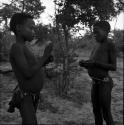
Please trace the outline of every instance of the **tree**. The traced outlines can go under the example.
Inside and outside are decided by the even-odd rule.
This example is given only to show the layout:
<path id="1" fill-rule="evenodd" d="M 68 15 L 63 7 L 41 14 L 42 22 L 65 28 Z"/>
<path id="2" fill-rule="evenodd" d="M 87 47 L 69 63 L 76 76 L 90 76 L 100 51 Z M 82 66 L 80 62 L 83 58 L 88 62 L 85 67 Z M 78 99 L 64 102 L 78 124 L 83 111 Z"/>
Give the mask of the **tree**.
<path id="1" fill-rule="evenodd" d="M 124 7 L 124 1 L 122 0 L 118 0 L 119 5 L 120 3 L 121 8 Z"/>
<path id="2" fill-rule="evenodd" d="M 1 8 L 0 11 L 0 20 L 1 24 L 4 20 L 5 23 L 4 28 L 7 29 L 8 29 L 8 19 L 11 18 L 11 17 L 13 14 L 14 13 L 17 11 L 19 11 L 19 9 L 15 6 L 14 6 L 11 4 L 3 4 L 2 10 Z"/>
<path id="3" fill-rule="evenodd" d="M 41 4 L 40 0 L 13 0 L 15 5 L 19 7 L 17 8 L 20 8 L 21 11 L 24 12 L 30 13 L 33 17 L 34 16 L 35 19 L 39 18 L 41 13 L 44 11 L 45 7 L 46 6 L 42 6 L 42 2 Z"/>
<path id="4" fill-rule="evenodd" d="M 69 25 L 67 26 L 72 27 L 79 22 L 83 23 L 86 27 L 87 26 L 91 27 L 94 22 L 94 21 L 99 20 L 109 20 L 114 17 L 118 14 L 123 10 L 123 5 L 118 1 L 114 2 L 114 0 L 82 0 L 68 0 L 62 1 L 64 0 L 58 0 L 56 3 L 59 9 L 59 12 L 57 16 L 58 17 L 57 20 L 59 23 Z"/>
<path id="5" fill-rule="evenodd" d="M 32 0 L 11 0 L 10 4 L 5 4 L 5 3 L 1 6 L 3 6 L 0 10 L 0 22 L 2 23 L 4 20 L 5 24 L 5 29 L 8 28 L 8 19 L 10 19 L 12 15 L 16 12 L 25 12 L 29 13 L 34 16 L 35 19 L 39 18 L 41 13 L 44 11 L 45 7 L 43 6 L 42 5 L 40 1 L 41 0 L 34 0 L 36 1 Z"/>
<path id="6" fill-rule="evenodd" d="M 45 41 L 49 39 L 49 35 L 51 30 L 51 26 L 49 25 L 47 25 L 37 24 L 35 30 L 36 38 L 38 39 L 38 43 L 39 42 L 42 44 L 41 42 L 44 42 L 44 39 Z"/>
<path id="7" fill-rule="evenodd" d="M 115 30 L 113 31 L 114 35 L 114 38 L 115 44 L 117 48 L 117 52 L 120 53 L 120 52 L 124 53 L 124 40 L 123 42 L 124 34 L 124 30 Z"/>

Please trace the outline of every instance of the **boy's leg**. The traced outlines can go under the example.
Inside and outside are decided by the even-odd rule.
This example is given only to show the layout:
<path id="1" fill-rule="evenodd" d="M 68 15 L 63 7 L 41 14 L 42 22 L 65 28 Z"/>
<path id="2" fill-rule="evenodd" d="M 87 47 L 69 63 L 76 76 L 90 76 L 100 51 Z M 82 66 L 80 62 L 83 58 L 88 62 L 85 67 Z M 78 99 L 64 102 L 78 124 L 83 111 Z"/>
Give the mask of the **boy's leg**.
<path id="1" fill-rule="evenodd" d="M 30 95 L 26 95 L 22 100 L 20 111 L 20 112 L 22 119 L 22 123 L 23 125 L 27 124 L 28 125 L 28 124 L 37 125 L 37 122 L 35 109 L 33 104 L 33 100 L 31 96 Z"/>
<path id="2" fill-rule="evenodd" d="M 34 99 L 33 102 L 34 108 L 36 113 L 38 106 L 40 97 L 40 93 L 38 94 L 36 94 Z"/>
<path id="3" fill-rule="evenodd" d="M 93 107 L 93 111 L 95 119 L 95 125 L 103 125 L 103 121 L 101 109 L 99 101 L 99 90 L 98 92 L 99 88 L 99 85 L 93 84 L 92 87 L 91 94 L 91 98 Z"/>
<path id="4" fill-rule="evenodd" d="M 102 108 L 103 113 L 103 117 L 106 122 L 106 125 L 114 125 L 114 124 L 111 112 L 111 92 L 113 84 L 113 82 L 111 81 L 107 83 L 103 83 L 100 88 L 100 96 Z"/>

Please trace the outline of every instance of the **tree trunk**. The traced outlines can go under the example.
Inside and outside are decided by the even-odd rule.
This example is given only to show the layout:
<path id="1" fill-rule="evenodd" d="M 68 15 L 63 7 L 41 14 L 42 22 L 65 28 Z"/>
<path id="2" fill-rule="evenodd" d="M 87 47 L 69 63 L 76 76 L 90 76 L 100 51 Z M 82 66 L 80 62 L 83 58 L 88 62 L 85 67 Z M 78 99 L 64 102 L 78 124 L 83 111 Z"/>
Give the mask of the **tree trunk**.
<path id="1" fill-rule="evenodd" d="M 5 21 L 5 28 L 7 31 L 8 27 L 8 21 L 6 16 Z"/>
<path id="2" fill-rule="evenodd" d="M 65 45 L 65 56 L 64 61 L 64 65 L 63 69 L 64 67 L 63 71 L 64 69 L 63 74 L 63 93 L 66 97 L 67 93 L 67 92 L 69 88 L 69 69 L 68 56 L 68 31 L 67 27 L 62 28 L 64 29 Z"/>
<path id="3" fill-rule="evenodd" d="M 24 12 L 25 6 L 24 0 L 22 2 L 22 12 Z"/>

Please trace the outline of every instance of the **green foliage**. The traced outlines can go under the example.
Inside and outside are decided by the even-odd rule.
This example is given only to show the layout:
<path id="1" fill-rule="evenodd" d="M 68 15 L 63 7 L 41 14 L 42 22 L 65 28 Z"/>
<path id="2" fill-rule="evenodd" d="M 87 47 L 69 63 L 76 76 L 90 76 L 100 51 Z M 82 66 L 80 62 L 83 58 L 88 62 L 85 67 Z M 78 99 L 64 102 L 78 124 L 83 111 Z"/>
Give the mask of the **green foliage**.
<path id="1" fill-rule="evenodd" d="M 82 51 L 82 49 L 88 51 L 86 50 L 91 51 L 93 47 L 94 47 L 96 43 L 92 34 L 93 33 L 88 33 L 88 32 L 83 36 L 85 37 L 79 38 L 75 38 L 74 41 L 75 41 L 77 45 L 79 50 L 81 49 Z M 124 36 L 124 30 L 114 30 L 112 34 L 113 34 L 113 38 L 111 35 L 111 39 L 113 39 L 113 43 L 114 42 L 117 49 L 118 55 L 120 55 L 120 53 L 124 53 L 124 38 L 123 40 Z"/>
<path id="2" fill-rule="evenodd" d="M 86 32 L 84 36 L 79 38 L 74 38 L 75 43 L 77 46 L 77 50 L 91 51 L 93 47 L 94 47 L 96 43 L 92 33 L 90 32 Z"/>
<path id="3" fill-rule="evenodd" d="M 49 40 L 49 34 L 51 30 L 48 25 L 43 26 L 42 24 L 38 24 L 35 29 L 36 38 L 38 38 L 39 42 L 44 42 L 42 41 L 46 40 L 44 41 Z"/>
<path id="4" fill-rule="evenodd" d="M 2 32 L 0 32 L 0 63 L 2 60 Z"/>
<path id="5" fill-rule="evenodd" d="M 55 90 L 60 96 L 64 94 L 64 92 L 68 92 L 66 90 L 67 87 L 65 82 L 67 75 L 68 77 L 67 72 L 65 67 L 66 67 L 65 63 L 66 63 L 65 59 L 67 58 L 66 47 L 65 43 L 65 39 L 64 35 L 63 30 L 60 26 L 58 29 L 58 27 L 42 26 L 42 24 L 41 24 L 35 29 L 37 30 L 36 33 L 39 40 L 39 43 L 43 41 L 43 42 L 48 40 L 52 41 L 54 45 L 53 50 L 54 62 L 57 67 L 61 67 L 61 71 L 59 71 L 60 73 L 60 77 L 57 76 L 57 77 L 54 82 L 55 84 L 54 85 L 56 89 Z M 68 47 L 68 65 L 71 65 L 74 61 L 75 63 L 75 58 L 77 55 L 75 54 L 75 50 L 76 48 L 74 44 L 73 45 L 73 41 L 69 40 Z M 59 68 L 55 69 L 53 69 L 55 68 L 51 69 L 47 71 L 50 76 L 53 75 L 54 70 L 59 70 Z M 68 66 L 70 67 L 68 67 L 71 72 L 72 67 Z"/>
<path id="6" fill-rule="evenodd" d="M 57 64 L 61 63 L 62 65 L 65 55 L 64 49 L 64 45 L 63 41 L 56 41 L 54 47 L 54 53 L 55 61 Z"/>
<path id="7" fill-rule="evenodd" d="M 4 19 L 6 18 L 10 18 L 15 11 L 19 11 L 17 10 L 19 9 L 14 6 L 10 4 L 3 4 L 3 8 L 1 9 L 0 10 L 0 17 Z"/>
<path id="8" fill-rule="evenodd" d="M 107 20 L 111 19 L 111 18 L 116 16 L 119 12 L 123 10 L 123 7 L 121 3 L 117 1 L 116 3 L 112 0 L 64 0 L 66 1 L 60 0 L 57 1 L 55 2 L 58 7 L 57 20 L 60 24 L 65 25 L 69 26 L 67 27 L 72 27 L 79 22 L 81 22 L 85 25 L 91 27 L 95 20 Z"/>
<path id="9" fill-rule="evenodd" d="M 114 39 L 117 49 L 118 52 L 123 52 L 124 54 L 124 38 L 123 40 L 124 36 L 124 30 L 116 30 L 112 33 L 114 33 Z"/>
<path id="10" fill-rule="evenodd" d="M 8 18 L 12 18 L 11 17 L 16 11 L 20 11 L 19 10 L 16 6 L 14 6 L 11 4 L 3 4 L 3 6 L 0 10 L 0 16 L 1 22 L 5 21 L 5 27 L 4 25 L 5 31 L 8 27 Z"/>
<path id="11" fill-rule="evenodd" d="M 0 10 L 0 22 L 3 22 L 4 20 L 5 24 L 5 29 L 9 28 L 8 27 L 8 19 L 10 19 L 15 12 L 25 12 L 29 13 L 33 16 L 34 16 L 35 19 L 39 18 L 41 13 L 44 11 L 45 7 L 41 5 L 41 4 L 40 0 L 34 0 L 36 1 L 32 0 L 20 0 L 22 1 L 18 0 L 13 0 L 9 3 L 11 4 L 3 4 L 3 6 Z"/>
<path id="12" fill-rule="evenodd" d="M 41 13 L 44 11 L 45 7 L 41 5 L 41 4 L 40 0 L 20 0 L 22 1 L 18 0 L 14 0 L 14 2 L 22 12 L 26 12 L 31 14 L 31 15 L 35 17 L 33 18 L 39 18 Z"/>
<path id="13" fill-rule="evenodd" d="M 15 41 L 15 37 L 12 35 L 11 35 L 9 31 L 4 32 L 0 33 L 3 35 L 1 35 L 0 44 L 0 61 L 8 61 L 9 59 L 9 53 L 11 46 Z"/>

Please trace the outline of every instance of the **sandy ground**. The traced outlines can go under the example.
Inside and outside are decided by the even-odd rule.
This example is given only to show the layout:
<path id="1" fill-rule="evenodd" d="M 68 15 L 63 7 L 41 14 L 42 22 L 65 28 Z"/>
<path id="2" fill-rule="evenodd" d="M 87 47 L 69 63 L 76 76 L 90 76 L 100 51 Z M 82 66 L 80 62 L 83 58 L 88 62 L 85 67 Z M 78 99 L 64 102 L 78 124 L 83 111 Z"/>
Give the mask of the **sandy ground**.
<path id="1" fill-rule="evenodd" d="M 44 88 L 42 92 L 42 97 L 44 98 L 44 102 L 40 102 L 37 113 L 38 124 L 51 125 L 94 125 L 94 119 L 92 111 L 91 98 L 90 99 L 91 80 L 87 74 L 87 70 L 81 69 L 77 75 L 76 74 L 75 78 L 72 83 L 73 84 L 69 91 L 69 97 L 64 99 L 59 97 L 54 94 L 53 89 L 49 87 L 46 89 Z M 21 124 L 21 119 L 19 113 L 17 109 L 13 114 L 7 112 L 8 104 L 9 100 L 11 99 L 12 91 L 15 86 L 17 83 L 12 73 L 10 73 L 5 75 L 1 74 L 0 75 L 0 124 Z M 122 58 L 118 58 L 118 67 L 116 72 L 112 72 L 110 73 L 112 77 L 114 82 L 114 86 L 112 92 L 112 113 L 115 123 L 115 125 L 123 125 L 123 62 Z M 79 55 L 79 59 L 83 58 L 87 58 L 87 56 L 81 54 Z M 51 83 L 49 82 L 49 84 L 53 84 Z"/>

